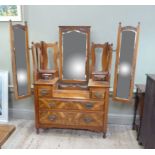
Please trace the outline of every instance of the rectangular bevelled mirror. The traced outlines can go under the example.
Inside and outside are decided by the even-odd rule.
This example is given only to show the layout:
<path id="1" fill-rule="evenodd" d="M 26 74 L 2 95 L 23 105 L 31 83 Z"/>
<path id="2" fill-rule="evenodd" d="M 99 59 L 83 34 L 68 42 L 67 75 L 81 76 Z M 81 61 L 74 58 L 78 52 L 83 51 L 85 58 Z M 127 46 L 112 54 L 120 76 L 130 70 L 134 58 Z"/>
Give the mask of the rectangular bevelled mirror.
<path id="1" fill-rule="evenodd" d="M 59 35 L 60 55 L 60 79 L 64 81 L 73 81 L 75 82 L 86 81 L 88 80 L 89 72 L 89 63 L 88 54 L 89 54 L 90 28 L 89 26 L 60 26 L 59 29 Z"/>
<path id="2" fill-rule="evenodd" d="M 121 22 L 119 26 L 118 33 L 116 55 L 115 71 L 114 84 L 113 96 L 113 100 L 117 101 L 126 102 L 124 103 L 130 102 L 132 98 L 133 92 L 134 83 L 135 71 L 137 56 L 138 41 L 139 35 L 140 23 L 136 28 L 134 27 L 128 26 L 124 27 L 121 27 Z"/>
<path id="3" fill-rule="evenodd" d="M 27 24 L 25 21 L 25 25 L 18 24 L 14 25 L 13 26 L 11 20 L 10 23 L 10 35 L 11 49 L 12 65 L 13 77 L 13 81 L 15 97 L 17 99 L 23 98 L 31 95 L 31 89 L 30 72 L 30 65 L 29 56 L 28 37 L 28 29 Z"/>

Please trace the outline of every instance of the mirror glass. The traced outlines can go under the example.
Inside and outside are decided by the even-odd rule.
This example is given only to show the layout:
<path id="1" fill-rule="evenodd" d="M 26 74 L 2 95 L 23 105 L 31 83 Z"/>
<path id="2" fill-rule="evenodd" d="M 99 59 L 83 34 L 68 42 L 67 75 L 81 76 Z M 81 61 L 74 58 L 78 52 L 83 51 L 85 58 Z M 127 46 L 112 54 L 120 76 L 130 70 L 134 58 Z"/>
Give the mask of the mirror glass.
<path id="1" fill-rule="evenodd" d="M 55 69 L 54 64 L 54 49 L 50 47 L 47 48 L 47 53 L 48 61 L 47 68 L 48 70 L 52 70 Z"/>
<path id="2" fill-rule="evenodd" d="M 123 31 L 121 35 L 121 40 L 120 55 L 120 59 L 118 67 L 118 73 L 117 90 L 117 96 L 121 98 L 128 98 L 130 93 L 130 87 L 132 68 L 133 56 L 134 52 L 135 38 L 135 32 L 131 31 Z"/>
<path id="3" fill-rule="evenodd" d="M 63 57 L 63 79 L 81 80 L 85 80 L 86 78 L 85 72 L 86 64 L 86 34 L 78 31 L 71 31 L 63 33 L 62 37 L 62 41 Z"/>
<path id="4" fill-rule="evenodd" d="M 99 72 L 102 71 L 102 60 L 103 48 L 95 48 L 95 72 Z"/>
<path id="5" fill-rule="evenodd" d="M 18 95 L 21 96 L 27 95 L 28 91 L 28 82 L 27 71 L 28 73 L 27 67 L 26 48 L 26 35 L 24 30 L 20 28 L 15 27 L 13 28 L 14 36 L 14 40 L 15 56 L 16 70 L 16 74 L 18 91 Z"/>

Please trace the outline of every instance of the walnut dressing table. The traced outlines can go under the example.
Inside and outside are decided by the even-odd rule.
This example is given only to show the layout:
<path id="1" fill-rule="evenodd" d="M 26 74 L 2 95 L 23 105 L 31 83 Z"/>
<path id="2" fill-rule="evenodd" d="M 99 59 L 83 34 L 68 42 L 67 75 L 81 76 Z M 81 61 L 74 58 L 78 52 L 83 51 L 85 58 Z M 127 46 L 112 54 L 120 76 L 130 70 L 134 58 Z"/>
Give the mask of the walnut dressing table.
<path id="1" fill-rule="evenodd" d="M 32 48 L 29 47 L 27 21 L 24 25 L 18 24 L 13 25 L 10 20 L 10 37 L 13 78 L 14 90 L 16 99 L 22 99 L 32 95 L 31 86 L 31 73 L 30 49 L 32 51 L 34 95 L 35 101 L 35 121 L 37 134 L 40 128 L 61 128 L 84 129 L 101 132 L 104 132 L 103 137 L 106 137 L 109 99 L 110 74 L 112 55 L 112 45 L 107 42 L 103 44 L 95 43 L 90 44 L 90 26 L 59 26 L 59 42 L 49 43 L 42 41 L 38 43 L 32 43 Z M 128 26 L 122 27 L 120 22 L 119 24 L 117 43 L 114 84 L 113 99 L 115 101 L 119 101 L 123 103 L 130 103 L 132 98 L 137 54 L 140 26 L 140 22 L 137 27 Z M 127 67 L 127 72 L 122 69 Z"/>

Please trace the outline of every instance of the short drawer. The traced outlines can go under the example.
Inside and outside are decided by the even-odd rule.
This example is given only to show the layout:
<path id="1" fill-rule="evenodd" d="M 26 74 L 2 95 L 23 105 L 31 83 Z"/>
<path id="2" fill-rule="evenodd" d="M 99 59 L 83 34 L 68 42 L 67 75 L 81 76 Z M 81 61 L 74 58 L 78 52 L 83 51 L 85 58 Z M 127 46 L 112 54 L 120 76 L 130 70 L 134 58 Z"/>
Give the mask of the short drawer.
<path id="1" fill-rule="evenodd" d="M 50 86 L 38 86 L 38 96 L 43 97 L 52 97 L 52 87 Z"/>
<path id="2" fill-rule="evenodd" d="M 79 115 L 79 119 L 76 123 L 78 124 L 76 125 L 87 126 L 103 126 L 103 113 L 101 112 L 97 112 L 95 113 L 80 113 Z"/>
<path id="3" fill-rule="evenodd" d="M 39 114 L 39 123 L 44 124 L 49 124 L 47 125 L 54 124 L 63 125 L 67 122 L 66 121 L 65 117 L 64 112 L 60 112 L 48 111 L 40 111 Z"/>
<path id="4" fill-rule="evenodd" d="M 39 116 L 39 121 L 41 124 L 54 125 L 72 125 L 77 126 L 75 125 L 82 126 L 103 126 L 103 113 L 101 112 L 94 112 L 84 113 L 80 112 L 64 111 L 60 112 L 54 111 L 40 111 Z"/>
<path id="5" fill-rule="evenodd" d="M 43 109 L 47 108 L 48 109 L 59 109 L 74 110 L 96 110 L 103 111 L 104 107 L 104 101 L 89 101 L 91 100 L 85 101 L 78 101 L 62 100 L 58 99 L 60 100 L 53 99 L 43 98 L 39 98 L 39 108 Z"/>
<path id="6" fill-rule="evenodd" d="M 92 90 L 92 98 L 97 99 L 104 99 L 106 94 L 106 93 L 104 89 L 97 89 L 99 90 L 96 89 L 94 90 Z"/>

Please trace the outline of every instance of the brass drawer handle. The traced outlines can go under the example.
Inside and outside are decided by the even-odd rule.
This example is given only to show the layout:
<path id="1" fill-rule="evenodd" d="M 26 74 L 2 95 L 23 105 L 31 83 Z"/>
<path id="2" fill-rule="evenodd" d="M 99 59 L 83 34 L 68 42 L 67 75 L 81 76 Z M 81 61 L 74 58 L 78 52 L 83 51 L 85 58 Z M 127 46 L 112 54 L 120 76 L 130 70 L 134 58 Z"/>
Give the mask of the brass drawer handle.
<path id="1" fill-rule="evenodd" d="M 87 109 L 91 109 L 93 106 L 93 104 L 91 103 L 86 103 L 85 106 Z"/>
<path id="2" fill-rule="evenodd" d="M 92 118 L 88 117 L 85 117 L 84 120 L 85 123 L 89 123 L 92 122 Z"/>
<path id="3" fill-rule="evenodd" d="M 53 102 L 52 102 L 48 104 L 50 106 L 48 107 L 52 107 L 51 108 L 56 106 L 57 105 Z"/>
<path id="4" fill-rule="evenodd" d="M 40 92 L 40 94 L 44 96 L 48 94 L 48 90 L 44 89 L 43 88 Z"/>
<path id="5" fill-rule="evenodd" d="M 95 95 L 96 98 L 102 98 L 102 93 L 96 92 Z"/>
<path id="6" fill-rule="evenodd" d="M 49 118 L 48 119 L 51 121 L 57 120 L 55 119 L 57 118 L 56 115 L 51 115 L 47 117 Z"/>

